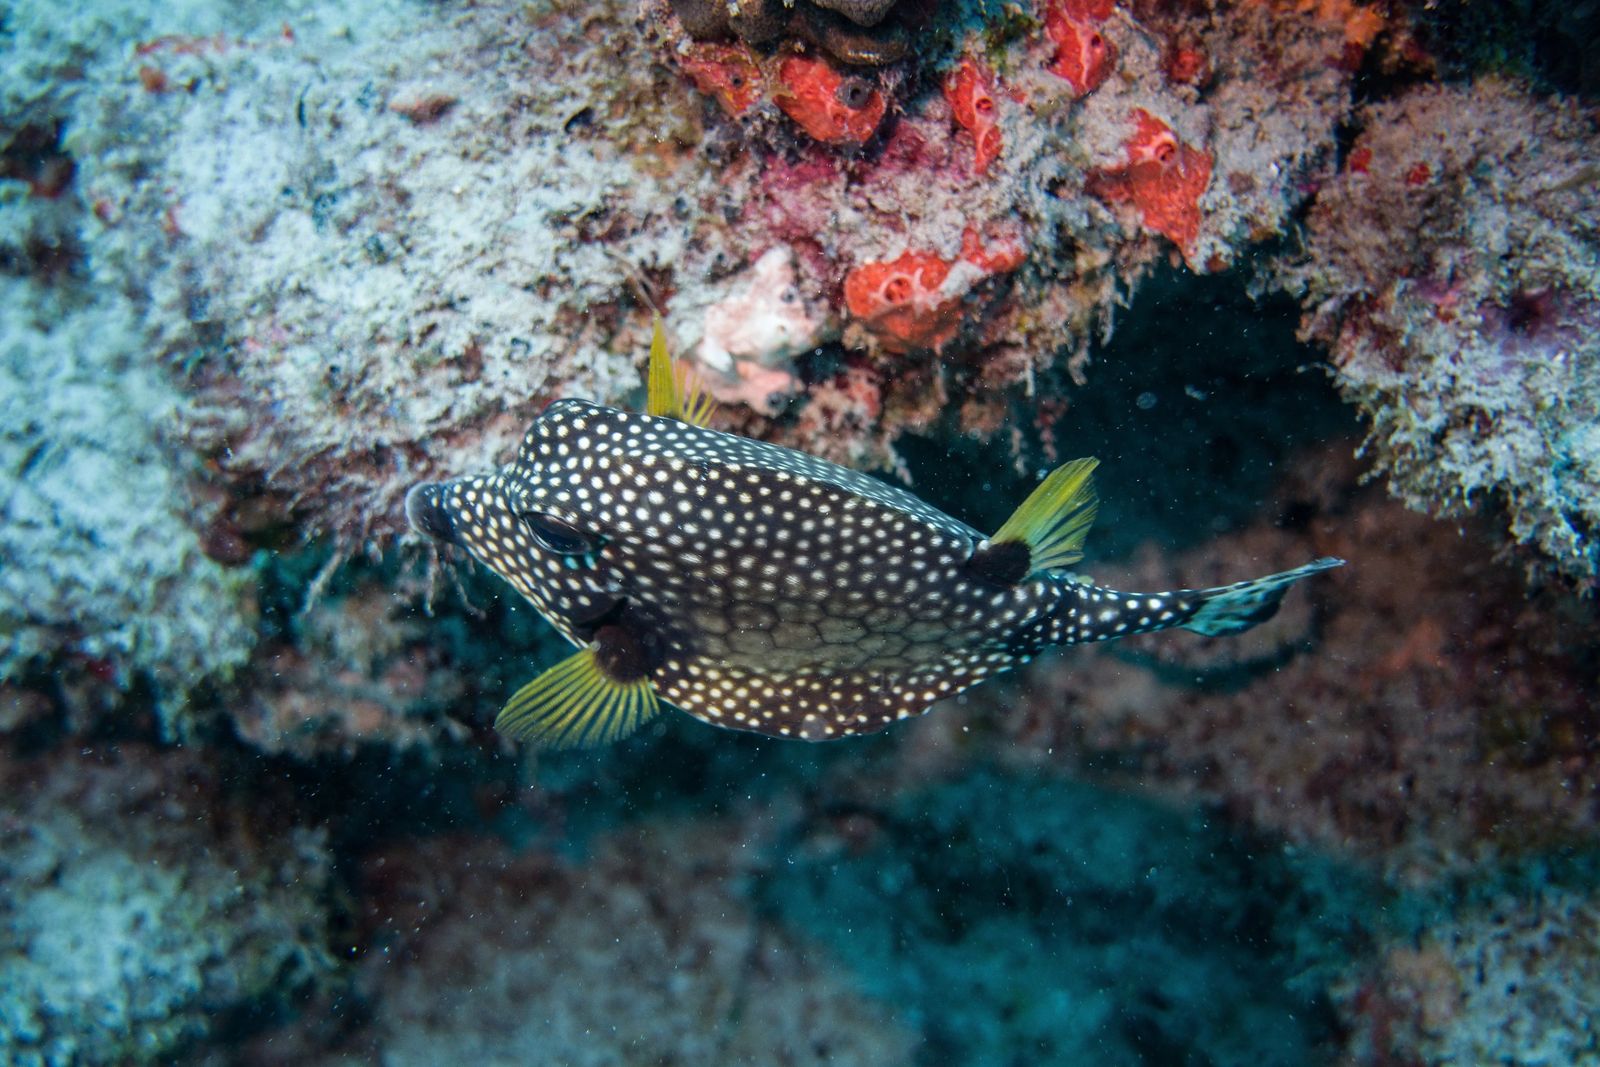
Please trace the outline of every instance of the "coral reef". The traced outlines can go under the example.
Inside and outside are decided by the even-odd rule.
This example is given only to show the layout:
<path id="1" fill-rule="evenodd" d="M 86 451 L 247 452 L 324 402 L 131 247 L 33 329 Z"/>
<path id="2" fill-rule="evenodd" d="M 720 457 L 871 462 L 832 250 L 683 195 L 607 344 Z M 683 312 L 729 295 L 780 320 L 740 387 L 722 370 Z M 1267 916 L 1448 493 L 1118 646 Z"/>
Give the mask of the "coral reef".
<path id="1" fill-rule="evenodd" d="M 1340 1010 L 1356 1031 L 1350 1055 L 1356 1063 L 1500 1064 L 1518 1067 L 1589 1064 L 1600 1061 L 1600 1035 L 1596 1031 L 1592 1000 L 1600 985 L 1600 901 L 1592 894 L 1593 870 L 1588 870 L 1585 889 L 1546 884 L 1546 871 L 1469 894 L 1444 921 L 1387 943 L 1372 969 L 1350 980 L 1340 992 Z"/>
<path id="2" fill-rule="evenodd" d="M 1294 842 L 1368 857 L 1396 877 L 1437 877 L 1496 850 L 1552 847 L 1593 834 L 1600 788 L 1593 683 L 1581 667 L 1588 642 L 1561 619 L 1563 609 L 1530 605 L 1514 573 L 1485 560 L 1482 532 L 1467 539 L 1369 491 L 1355 492 L 1356 465 L 1335 451 L 1304 456 L 1278 495 L 1296 525 L 1290 530 L 1266 525 L 1210 542 L 1191 557 L 1146 549 L 1127 571 L 1094 570 L 1095 579 L 1133 588 L 1215 584 L 1241 568 L 1344 552 L 1361 562 L 1253 633 L 1227 645 L 1158 637 L 1120 656 L 1075 656 L 1037 668 L 1022 698 L 1026 711 L 998 717 L 1003 762 L 1056 766 L 1067 752 L 1092 764 L 1113 763 L 1143 781 L 1217 802 L 1250 825 L 1273 829 Z"/>
<path id="3" fill-rule="evenodd" d="M 798 266 L 793 249 L 776 245 L 760 256 L 747 270 L 729 279 L 722 291 L 708 287 L 704 295 L 713 301 L 704 311 L 700 339 L 679 347 L 699 363 L 704 383 L 715 398 L 726 403 L 742 403 L 760 414 L 775 415 L 792 395 L 803 391 L 791 358 L 816 347 L 833 332 L 830 319 L 809 304 L 797 286 Z M 677 307 L 680 324 L 690 319 L 690 310 L 681 301 Z"/>
<path id="4" fill-rule="evenodd" d="M 973 175 L 983 177 L 1003 150 L 1003 135 L 998 127 L 994 79 L 992 73 L 976 60 L 966 57 L 961 60 L 954 71 L 947 75 L 943 88 L 954 122 L 972 136 L 974 144 Z"/>
<path id="5" fill-rule="evenodd" d="M 1112 13 L 1113 4 L 1094 0 L 1056 0 L 1044 6 L 1044 32 L 1056 49 L 1047 69 L 1053 74 L 1067 81 L 1077 96 L 1087 95 L 1103 84 L 1115 68 L 1119 52 L 1100 27 Z"/>
<path id="6" fill-rule="evenodd" d="M 190 445 L 208 455 L 231 496 L 259 496 L 281 524 L 338 536 L 348 548 L 399 529 L 398 494 L 437 462 L 452 470 L 488 464 L 506 451 L 537 404 L 562 389 L 615 398 L 635 384 L 628 341 L 613 347 L 608 316 L 587 309 L 616 305 L 634 275 L 675 259 L 683 247 L 673 207 L 704 193 L 703 176 L 681 166 L 675 149 L 652 154 L 661 115 L 643 123 L 639 101 L 661 99 L 662 70 L 564 46 L 560 33 L 520 35 L 491 12 L 451 20 L 423 17 L 423 8 L 377 6 L 339 15 L 308 6 L 284 34 L 282 16 L 265 32 L 256 9 L 240 12 L 218 45 L 174 46 L 155 33 L 132 59 L 107 41 L 55 118 L 76 168 L 77 231 L 98 284 L 140 295 L 148 346 L 197 396 L 184 421 Z M 632 232 L 624 259 L 596 239 L 617 224 Z M 18 42 L 48 52 L 50 42 Z"/>
<path id="7" fill-rule="evenodd" d="M 1553 1063 L 1596 1059 L 1593 842 L 1600 792 L 1594 606 L 1506 567 L 1482 502 L 1500 505 L 1538 573 L 1596 586 L 1597 132 L 1587 103 L 1543 98 L 1430 46 L 1455 12 L 1351 0 L 1049 0 L 1010 7 L 834 0 L 386 3 L 0 0 L 0 671 L 0 1060 L 7 1062 L 624 1062 L 965 1063 Z M 1086 566 L 1100 582 L 1152 588 L 1210 584 L 1337 554 L 1352 564 L 1232 643 L 1175 635 L 1054 657 L 861 745 L 792 747 L 657 722 L 608 754 L 526 752 L 490 732 L 496 708 L 561 644 L 526 606 L 447 562 L 402 550 L 401 494 L 416 481 L 502 462 L 542 403 L 569 395 L 634 406 L 653 312 L 722 402 L 716 425 L 913 480 L 916 493 L 987 530 L 1060 459 L 1099 455 L 1105 497 Z M 1400 501 L 1364 487 L 1351 411 L 1370 419 L 1368 451 Z"/>
<path id="8" fill-rule="evenodd" d="M 678 57 L 678 66 L 702 93 L 713 96 L 729 116 L 738 117 L 747 111 L 761 99 L 765 74 L 756 56 L 744 47 L 714 44 L 698 45 Z"/>
<path id="9" fill-rule="evenodd" d="M 297 606 L 287 632 L 263 642 L 242 697 L 229 708 L 228 717 L 240 737 L 266 752 L 288 752 L 307 758 L 332 751 L 350 752 L 363 745 L 380 744 L 398 750 L 414 745 L 430 746 L 465 731 L 447 713 L 464 703 L 470 691 L 460 675 L 445 668 L 444 643 L 430 634 L 424 620 L 409 612 L 384 586 L 374 582 L 320 596 L 311 606 Z"/>
<path id="10" fill-rule="evenodd" d="M 1064 357 L 1081 367 L 1092 334 L 1174 242 L 1193 268 L 1216 271 L 1283 227 L 1332 151 L 1334 132 L 1349 106 L 1346 24 L 1318 9 L 1266 4 L 1136 20 L 1104 4 L 1064 4 L 1065 16 L 1092 22 L 1116 53 L 1115 74 L 1081 100 L 1042 63 L 1056 45 L 1022 23 L 951 54 L 929 49 L 926 76 L 854 74 L 822 56 L 689 41 L 666 8 L 633 9 L 614 3 L 542 10 L 485 5 L 447 20 L 398 8 L 363 13 L 359 35 L 320 9 L 251 8 L 182 36 L 151 26 L 131 58 L 85 30 L 91 57 L 74 91 L 15 105 L 35 130 L 59 129 L 77 214 L 70 229 L 97 278 L 140 297 L 150 350 L 196 394 L 183 423 L 231 505 L 245 499 L 257 521 L 230 529 L 243 553 L 284 531 L 333 535 L 345 552 L 395 537 L 403 488 L 436 472 L 485 466 L 504 456 L 539 403 L 565 393 L 617 402 L 633 391 L 652 298 L 681 338 L 705 335 L 698 318 L 777 248 L 794 252 L 792 285 L 811 327 L 748 361 L 774 371 L 852 316 L 842 286 L 847 276 L 912 255 L 963 263 L 967 231 L 1017 244 L 1016 265 L 967 300 L 969 272 L 956 268 L 917 329 L 851 332 L 838 374 L 865 377 L 882 400 L 860 428 L 820 443 L 839 455 L 893 465 L 892 440 L 956 406 L 974 431 L 994 427 L 1013 387 Z M 1171 79 L 1166 58 L 1178 45 L 1206 58 L 1204 81 Z M 728 394 L 770 416 L 778 377 Z M 1171 159 L 1135 159 L 1155 125 L 1170 132 Z M 47 55 L 62 45 L 29 29 L 17 41 Z M 954 373 L 934 372 L 927 349 L 955 357 Z M 742 425 L 781 440 L 787 426 Z M 968 85 L 946 100 L 947 77 Z M 845 380 L 808 382 L 837 392 Z"/>
<path id="11" fill-rule="evenodd" d="M 26 278 L 0 277 L 0 475 L 7 485 L 0 523 L 0 633 L 0 681 L 74 659 L 126 685 L 135 678 L 149 679 L 160 694 L 169 731 L 180 731 L 185 697 L 207 678 L 226 674 L 246 661 L 254 641 L 252 593 L 248 574 L 223 567 L 205 556 L 205 544 L 190 524 L 194 506 L 185 484 L 195 467 L 161 433 L 181 411 L 181 399 L 163 376 L 141 359 L 142 332 L 134 309 L 116 297 L 90 298 L 69 283 L 50 285 Z"/>
<path id="12" fill-rule="evenodd" d="M 583 830 L 585 804 L 551 767 L 513 803 L 560 827 L 551 844 L 514 851 L 477 834 L 383 843 L 363 856 L 352 889 L 365 904 L 351 936 L 358 958 L 352 988 L 369 1023 L 331 1036 L 314 1025 L 261 1034 L 253 1061 L 287 1054 L 311 1063 L 432 1062 L 450 1048 L 489 1062 L 520 1062 L 533 1055 L 571 1063 L 662 1062 L 1008 1063 L 1026 1049 L 1037 1063 L 1069 1063 L 1093 1047 L 1123 1063 L 1159 1063 L 1178 1049 L 1204 1050 L 1217 1064 L 1308 1062 L 1332 1035 L 1329 990 L 1365 937 L 1376 895 L 1367 876 L 1234 837 L 1199 813 L 1181 813 L 1110 790 L 965 766 L 898 780 L 886 761 L 843 749 L 822 768 L 796 765 L 793 749 L 759 754 L 733 746 L 657 744 L 652 750 L 684 773 L 635 783 L 696 798 L 693 817 L 603 816 L 595 833 Z M 712 818 L 703 809 L 720 790 L 760 769 L 765 795 Z"/>
<path id="13" fill-rule="evenodd" d="M 260 569 L 261 622 L 258 649 L 248 665 L 239 671 L 218 719 L 231 734 L 259 751 L 303 761 L 349 761 L 375 751 L 425 760 L 476 746 L 506 698 L 537 664 L 562 658 L 567 647 L 526 604 L 504 598 L 482 575 L 429 573 L 397 561 L 347 566 L 330 575 L 331 549 L 279 555 Z"/>
<path id="14" fill-rule="evenodd" d="M 1212 156 L 1177 140 L 1169 126 L 1142 109 L 1134 110 L 1135 131 L 1125 144 L 1127 159 L 1123 166 L 1094 171 L 1085 190 L 1111 204 L 1128 203 L 1138 210 L 1143 227 L 1164 236 L 1188 255 L 1199 233 L 1201 219 L 1200 200 L 1210 183 L 1213 166 Z"/>
<path id="15" fill-rule="evenodd" d="M 913 1035 L 892 1017 L 891 1006 L 860 998 L 847 975 L 812 948 L 804 931 L 787 932 L 754 910 L 740 889 L 750 876 L 762 824 L 725 826 L 703 820 L 651 822 L 596 840 L 593 854 L 580 864 L 538 851 L 515 855 L 487 843 L 447 839 L 372 856 L 364 866 L 368 948 L 356 985 L 374 1004 L 374 1022 L 350 1051 L 317 1062 L 419 1064 L 461 1059 L 477 1062 L 660 1063 L 912 1064 Z"/>
<path id="16" fill-rule="evenodd" d="M 1110 4 L 1073 2 L 1049 6 L 1038 20 L 998 24 L 953 52 L 928 48 L 922 78 L 882 76 L 856 84 L 824 59 L 686 42 L 665 26 L 660 50 L 725 112 L 710 119 L 712 143 L 736 145 L 719 174 L 730 203 L 739 207 L 737 265 L 749 264 L 776 245 L 791 247 L 801 259 L 796 283 L 807 300 L 841 318 L 862 318 L 850 301 L 852 276 L 900 262 L 910 273 L 958 263 L 966 231 L 1005 223 L 1022 251 L 1013 278 L 951 350 L 953 307 L 924 293 L 929 312 L 915 329 L 858 330 L 843 337 L 851 365 L 875 380 L 881 399 L 869 437 L 856 436 L 840 454 L 894 462 L 888 445 L 900 432 L 927 426 L 930 395 L 975 402 L 967 430 L 993 425 L 998 387 L 1029 382 L 1038 369 L 1066 356 L 1080 366 L 1093 328 L 1108 323 L 1118 302 L 1173 240 L 1195 270 L 1222 270 L 1250 244 L 1280 234 L 1333 155 L 1335 129 L 1348 111 L 1351 70 L 1374 40 L 1370 29 L 1351 37 L 1356 15 L 1337 6 L 1263 5 L 1130 15 Z M 1061 50 L 1062 26 L 1090 28 L 1103 54 L 1093 91 L 1078 91 L 1046 67 Z M 933 382 L 919 354 L 936 348 L 975 368 Z M 804 75 L 807 92 L 784 87 Z M 797 125 L 773 125 L 783 112 Z"/>
<path id="17" fill-rule="evenodd" d="M 782 59 L 777 66 L 774 99 L 780 109 L 815 140 L 829 144 L 858 145 L 873 137 L 886 113 L 887 104 L 882 93 L 864 80 L 847 75 L 825 60 L 796 54 Z"/>
<path id="18" fill-rule="evenodd" d="M 1304 259 L 1285 267 L 1286 280 L 1305 297 L 1305 336 L 1329 345 L 1340 385 L 1373 422 L 1369 448 L 1395 494 L 1416 508 L 1450 516 L 1489 502 L 1505 510 L 1510 537 L 1537 550 L 1542 570 L 1559 573 L 1586 589 L 1600 581 L 1600 354 L 1600 194 L 1593 163 L 1600 154 L 1600 128 L 1572 102 L 1538 99 L 1503 82 L 1483 81 L 1469 87 L 1424 86 L 1368 109 L 1343 169 L 1320 189 L 1308 220 Z"/>
<path id="19" fill-rule="evenodd" d="M 904 353 L 925 349 L 941 350 L 955 338 L 961 326 L 967 295 L 990 277 L 1011 272 L 1022 264 L 1025 254 L 1015 241 L 988 246 L 972 227 L 963 232 L 961 253 L 951 262 L 931 252 L 907 251 L 892 261 L 863 263 L 846 274 L 843 286 L 845 305 L 868 339 L 889 352 Z"/>
<path id="20" fill-rule="evenodd" d="M 736 4 L 721 0 L 671 0 L 670 9 L 682 31 L 697 40 L 710 41 L 734 37 L 748 45 L 771 46 L 787 44 L 816 46 L 838 62 L 872 68 L 905 59 L 911 53 L 904 10 L 916 6 L 891 0 L 745 0 Z"/>
<path id="21" fill-rule="evenodd" d="M 104 753 L 58 755 L 45 764 L 3 758 L 0 818 L 0 974 L 0 1058 L 13 1065 L 163 1063 L 227 1025 L 230 1015 L 282 1004 L 335 976 L 328 948 L 331 863 L 324 837 L 306 827 L 257 825 L 238 805 L 221 800 L 215 773 L 190 755 L 131 745 Z"/>

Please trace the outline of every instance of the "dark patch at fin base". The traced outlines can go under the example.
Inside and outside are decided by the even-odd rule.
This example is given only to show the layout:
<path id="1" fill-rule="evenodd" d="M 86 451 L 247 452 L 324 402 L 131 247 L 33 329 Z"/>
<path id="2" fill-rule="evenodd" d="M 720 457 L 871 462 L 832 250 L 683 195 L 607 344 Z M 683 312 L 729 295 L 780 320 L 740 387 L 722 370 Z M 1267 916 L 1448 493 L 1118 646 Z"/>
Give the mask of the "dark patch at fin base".
<path id="1" fill-rule="evenodd" d="M 1009 543 L 1024 544 L 1029 552 L 1029 563 L 1024 577 L 1065 568 L 1083 559 L 1082 548 L 1097 511 L 1097 500 L 1091 476 L 1098 463 L 1097 459 L 1085 458 L 1069 462 L 1056 469 L 1029 496 L 990 540 L 993 546 Z"/>
<path id="2" fill-rule="evenodd" d="M 965 565 L 968 572 L 976 578 L 989 584 L 1005 587 L 1015 586 L 1028 575 L 1031 563 L 1031 553 L 1027 545 L 1017 541 L 986 542 L 976 549 Z"/>
<path id="3" fill-rule="evenodd" d="M 594 638 L 597 663 L 608 678 L 620 684 L 631 684 L 647 677 L 661 658 L 652 643 L 641 639 L 636 633 L 623 625 L 607 624 L 597 630 Z"/>
<path id="4" fill-rule="evenodd" d="M 495 722 L 496 729 L 510 737 L 534 742 L 542 747 L 560 749 L 598 746 L 613 743 L 631 734 L 660 711 L 660 706 L 651 681 L 641 674 L 623 681 L 611 676 L 602 664 L 600 644 L 582 649 L 521 688 L 502 709 Z"/>

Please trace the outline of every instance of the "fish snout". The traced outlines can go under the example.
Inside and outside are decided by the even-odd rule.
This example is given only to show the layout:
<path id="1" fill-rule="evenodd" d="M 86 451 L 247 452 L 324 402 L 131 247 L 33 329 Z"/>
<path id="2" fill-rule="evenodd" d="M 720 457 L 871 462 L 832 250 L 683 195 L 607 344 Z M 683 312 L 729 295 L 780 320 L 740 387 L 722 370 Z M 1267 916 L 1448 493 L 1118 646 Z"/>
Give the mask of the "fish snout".
<path id="1" fill-rule="evenodd" d="M 405 514 L 412 528 L 419 533 L 437 541 L 451 543 L 455 542 L 453 523 L 445 505 L 444 486 L 438 483 L 420 483 L 409 490 L 405 499 Z"/>

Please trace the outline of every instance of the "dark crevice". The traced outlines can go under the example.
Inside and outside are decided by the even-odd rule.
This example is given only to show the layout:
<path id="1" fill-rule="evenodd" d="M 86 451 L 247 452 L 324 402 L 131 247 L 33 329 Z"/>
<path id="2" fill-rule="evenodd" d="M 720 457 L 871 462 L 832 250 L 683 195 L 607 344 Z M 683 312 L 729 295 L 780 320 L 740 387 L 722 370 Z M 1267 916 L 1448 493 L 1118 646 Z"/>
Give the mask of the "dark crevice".
<path id="1" fill-rule="evenodd" d="M 1322 350 L 1296 339 L 1300 306 L 1285 295 L 1254 300 L 1245 292 L 1246 267 L 1219 275 L 1197 276 L 1184 271 L 1162 270 L 1141 287 L 1130 307 L 1121 312 L 1110 342 L 1096 349 L 1083 386 L 1070 383 L 1064 370 L 1041 375 L 1034 398 L 1019 398 L 1013 424 L 1030 428 L 1043 400 L 1065 398 L 1066 412 L 1049 427 L 1055 455 L 1047 455 L 1036 435 L 1019 459 L 1006 436 L 983 442 L 945 426 L 936 437 L 903 437 L 896 445 L 913 475 L 912 492 L 980 530 L 995 530 L 1049 468 L 1082 455 L 1101 459 L 1096 478 L 1101 510 L 1087 542 L 1090 560 L 1123 556 L 1148 539 L 1179 550 L 1248 524 L 1271 499 L 1286 458 L 1314 444 L 1357 436 L 1358 422 L 1324 371 Z"/>
<path id="2" fill-rule="evenodd" d="M 1406 0 L 1404 10 L 1424 50 L 1438 62 L 1440 74 L 1449 79 L 1499 74 L 1527 81 L 1535 91 L 1585 95 L 1592 98 L 1600 93 L 1600 0 L 1455 0 L 1441 4 L 1435 0 Z"/>
<path id="3" fill-rule="evenodd" d="M 0 151 L 0 178 L 26 182 L 32 195 L 47 199 L 54 199 L 64 194 L 70 186 L 75 175 L 75 162 L 62 146 L 63 125 L 58 122 L 49 126 L 31 124 L 20 127 Z"/>

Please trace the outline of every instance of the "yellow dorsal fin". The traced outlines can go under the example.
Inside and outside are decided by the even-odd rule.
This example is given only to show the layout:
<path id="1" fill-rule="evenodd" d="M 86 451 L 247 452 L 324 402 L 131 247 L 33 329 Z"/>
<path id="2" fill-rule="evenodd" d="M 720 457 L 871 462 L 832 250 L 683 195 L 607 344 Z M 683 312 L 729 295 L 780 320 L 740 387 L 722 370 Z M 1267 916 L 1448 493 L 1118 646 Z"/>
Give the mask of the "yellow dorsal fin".
<path id="1" fill-rule="evenodd" d="M 653 333 L 647 375 L 647 414 L 672 418 L 697 426 L 707 426 L 715 409 L 715 403 L 705 392 L 697 375 L 690 369 L 678 370 L 668 352 L 661 315 L 654 316 Z"/>
<path id="2" fill-rule="evenodd" d="M 653 333 L 647 370 L 647 410 L 648 415 L 679 418 L 680 406 L 676 378 L 666 343 L 663 320 L 657 313 L 653 319 Z"/>
<path id="3" fill-rule="evenodd" d="M 1091 476 L 1099 460 L 1087 458 L 1068 462 L 1050 474 L 1016 510 L 990 540 L 995 544 L 1014 542 L 1025 544 L 1029 550 L 1028 575 L 1065 568 L 1082 559 L 1082 548 L 1097 511 L 1097 499 Z"/>
<path id="4" fill-rule="evenodd" d="M 542 747 L 559 749 L 593 747 L 615 742 L 629 735 L 659 712 L 660 706 L 651 681 L 643 676 L 629 682 L 619 682 L 608 676 L 601 667 L 594 647 L 584 648 L 523 686 L 502 709 L 495 722 L 496 729 L 515 739 L 533 741 Z"/>

